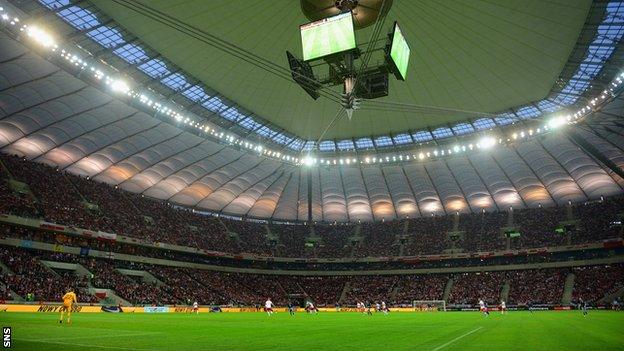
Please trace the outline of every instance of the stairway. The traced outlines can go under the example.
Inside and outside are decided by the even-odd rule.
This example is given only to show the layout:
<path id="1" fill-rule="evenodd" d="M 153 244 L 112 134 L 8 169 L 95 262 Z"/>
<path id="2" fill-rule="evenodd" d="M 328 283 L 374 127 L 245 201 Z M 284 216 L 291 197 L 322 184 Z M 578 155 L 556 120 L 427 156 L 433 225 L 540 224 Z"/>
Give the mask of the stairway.
<path id="1" fill-rule="evenodd" d="M 229 229 L 222 220 L 218 217 L 216 217 L 216 219 L 223 229 L 224 229 L 225 233 L 229 233 L 230 232 Z"/>
<path id="2" fill-rule="evenodd" d="M 505 225 L 509 228 L 513 228 L 514 226 L 514 213 L 513 209 L 509 209 L 511 210 L 507 211 L 508 214 L 507 219 L 507 225 Z"/>
<path id="3" fill-rule="evenodd" d="M 404 252 L 405 248 L 404 249 L 405 244 L 401 242 L 399 244 L 398 256 L 404 256 Z"/>
<path id="4" fill-rule="evenodd" d="M 70 263 L 51 261 L 45 260 L 41 260 L 41 263 L 47 267 L 53 269 L 55 268 L 74 271 L 74 274 L 80 277 L 86 276 L 91 278 L 92 273 L 86 268 L 80 264 L 76 263 Z"/>
<path id="5" fill-rule="evenodd" d="M 4 263 L 0 262 L 0 273 L 9 274 L 14 274 L 14 272 L 7 266 Z"/>
<path id="6" fill-rule="evenodd" d="M 445 302 L 448 302 L 448 298 L 451 292 L 453 285 L 454 281 L 453 278 L 449 278 L 445 287 L 444 292 L 442 298 Z"/>
<path id="7" fill-rule="evenodd" d="M 573 273 L 568 273 L 565 280 L 564 289 L 561 301 L 562 306 L 563 305 L 568 305 L 571 303 L 573 290 L 574 286 L 575 276 Z"/>
<path id="8" fill-rule="evenodd" d="M 66 181 L 71 187 L 75 192 L 77 194 L 78 194 L 83 202 L 84 203 L 90 203 L 89 199 L 88 199 L 79 191 L 77 186 L 71 181 L 71 177 L 68 177 L 65 173 L 65 172 L 60 171 L 63 177 Z"/>
<path id="9" fill-rule="evenodd" d="M 400 277 L 398 277 L 397 280 L 394 285 L 390 292 L 388 302 L 395 301 L 396 296 L 401 288 L 402 286 L 402 281 Z"/>
<path id="10" fill-rule="evenodd" d="M 127 276 L 134 277 L 140 277 L 143 282 L 154 284 L 159 287 L 165 285 L 163 282 L 150 273 L 146 271 L 140 270 L 122 269 L 118 268 L 117 270 L 122 274 Z"/>
<path id="11" fill-rule="evenodd" d="M 455 214 L 453 217 L 453 227 L 452 231 L 459 231 L 459 222 L 460 216 L 459 214 Z"/>
<path id="12" fill-rule="evenodd" d="M 360 242 L 358 242 L 353 245 L 352 246 L 351 251 L 349 255 L 349 258 L 354 258 L 356 256 L 356 252 L 357 252 L 360 245 Z"/>
<path id="13" fill-rule="evenodd" d="M 602 298 L 597 301 L 598 303 L 602 303 L 609 304 L 616 298 L 620 298 L 624 297 L 624 286 L 621 286 L 621 287 L 606 295 Z"/>
<path id="14" fill-rule="evenodd" d="M 505 282 L 501 290 L 500 299 L 502 301 L 508 301 L 509 292 L 510 290 L 510 286 L 509 281 L 505 281 Z"/>
<path id="15" fill-rule="evenodd" d="M 10 288 L 7 289 L 12 297 L 12 301 L 16 301 L 20 302 L 25 300 L 13 290 Z M 7 288 L 8 285 L 7 285 L 0 281 L 0 287 L 3 288 Z"/>
<path id="16" fill-rule="evenodd" d="M 21 189 L 26 191 L 26 195 L 30 198 L 35 209 L 40 216 L 43 216 L 43 211 L 39 205 L 40 203 L 38 199 L 30 188 L 30 186 L 26 183 L 22 182 L 15 178 L 8 168 L 6 166 L 0 159 L 0 167 L 8 176 L 7 183 L 12 184 L 19 183 L 24 185 L 26 189 Z M 11 190 L 15 192 L 15 189 Z"/>
<path id="17" fill-rule="evenodd" d="M 339 299 L 338 303 L 342 305 L 343 301 L 346 297 L 347 294 L 350 289 L 350 282 L 347 281 L 344 286 Z"/>
<path id="18" fill-rule="evenodd" d="M 0 273 L 3 274 L 7 274 L 14 275 L 14 272 L 7 266 L 4 263 L 0 262 Z M 9 293 L 10 291 L 11 295 L 15 301 L 23 301 L 23 298 L 19 295 L 13 290 L 9 288 Z M 5 287 L 8 286 L 4 284 L 0 282 L 1 287 Z"/>

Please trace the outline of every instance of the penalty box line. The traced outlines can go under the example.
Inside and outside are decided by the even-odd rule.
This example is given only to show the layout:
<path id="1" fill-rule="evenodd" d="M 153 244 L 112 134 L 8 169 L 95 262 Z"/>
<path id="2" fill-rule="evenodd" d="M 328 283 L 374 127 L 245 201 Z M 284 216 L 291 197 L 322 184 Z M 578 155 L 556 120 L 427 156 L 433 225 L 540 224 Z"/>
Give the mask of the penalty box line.
<path id="1" fill-rule="evenodd" d="M 38 343 L 51 344 L 84 347 L 88 349 L 90 348 L 103 349 L 123 350 L 134 351 L 151 351 L 154 349 L 144 349 L 124 347 L 112 346 L 85 344 L 56 341 L 49 341 L 27 340 L 23 340 L 25 341 Z"/>
<path id="2" fill-rule="evenodd" d="M 484 328 L 481 326 L 459 336 L 435 348 L 431 351 L 437 351 L 453 343 L 454 342 L 459 340 L 480 330 Z"/>
<path id="3" fill-rule="evenodd" d="M 110 338 L 112 335 L 103 335 L 88 335 L 73 337 L 62 337 L 46 338 L 30 339 L 26 339 L 23 341 L 40 342 L 55 341 L 59 340 L 62 341 L 84 339 L 93 339 Z M 159 332 L 145 332 L 143 333 L 137 333 L 115 334 L 112 336 L 116 337 L 126 337 L 145 336 L 163 334 Z"/>

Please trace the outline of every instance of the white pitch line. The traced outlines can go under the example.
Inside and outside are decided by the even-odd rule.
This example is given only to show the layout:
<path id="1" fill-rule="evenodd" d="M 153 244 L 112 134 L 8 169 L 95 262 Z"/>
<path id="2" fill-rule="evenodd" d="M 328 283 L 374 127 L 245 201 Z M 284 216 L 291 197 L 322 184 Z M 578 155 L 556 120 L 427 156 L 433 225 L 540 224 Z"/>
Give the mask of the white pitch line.
<path id="1" fill-rule="evenodd" d="M 48 341 L 30 340 L 26 340 L 24 341 L 32 342 L 49 344 L 53 344 L 73 346 L 79 346 L 87 348 L 91 348 L 110 349 L 118 350 L 139 351 L 151 351 L 151 349 L 141 349 L 124 347 L 110 346 L 104 346 L 89 344 L 82 344 L 65 342 L 55 341 Z"/>
<path id="2" fill-rule="evenodd" d="M 469 335 L 474 333 L 483 328 L 484 327 L 479 327 L 472 330 L 453 339 L 433 349 L 432 351 L 437 351 L 447 346 L 456 341 Z"/>
<path id="3" fill-rule="evenodd" d="M 65 340 L 87 339 L 110 338 L 112 335 L 92 335 L 90 336 L 68 337 L 42 338 L 44 339 L 28 339 L 23 341 L 42 342 L 60 340 L 64 341 Z M 149 333 L 142 333 L 120 334 L 115 334 L 114 337 L 125 337 L 144 336 L 162 334 L 157 332 L 151 332 Z"/>

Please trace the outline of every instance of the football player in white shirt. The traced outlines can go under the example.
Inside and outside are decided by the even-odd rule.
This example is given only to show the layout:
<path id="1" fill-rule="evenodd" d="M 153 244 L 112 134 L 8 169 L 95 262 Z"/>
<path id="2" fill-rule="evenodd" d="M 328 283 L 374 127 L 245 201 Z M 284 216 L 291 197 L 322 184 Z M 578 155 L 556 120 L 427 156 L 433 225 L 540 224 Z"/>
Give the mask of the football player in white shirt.
<path id="1" fill-rule="evenodd" d="M 309 302 L 308 300 L 306 308 L 308 312 L 309 313 L 313 313 L 318 314 L 318 310 L 313 304 L 310 300 Z"/>
<path id="2" fill-rule="evenodd" d="M 506 304 L 505 301 L 501 301 L 500 310 L 501 308 L 501 314 L 505 314 L 507 310 L 506 308 Z"/>
<path id="3" fill-rule="evenodd" d="M 389 312 L 385 302 L 383 300 L 381 303 L 381 309 L 384 314 L 387 315 L 388 313 Z"/>
<path id="4" fill-rule="evenodd" d="M 270 317 L 273 313 L 273 307 L 274 305 L 270 299 L 269 297 L 265 303 L 265 311 Z"/>
<path id="5" fill-rule="evenodd" d="M 479 306 L 480 310 L 485 316 L 489 316 L 489 313 L 487 308 L 483 300 L 479 300 Z"/>
<path id="6" fill-rule="evenodd" d="M 198 313 L 198 303 L 196 300 L 193 304 L 192 312 L 196 313 L 197 315 Z"/>

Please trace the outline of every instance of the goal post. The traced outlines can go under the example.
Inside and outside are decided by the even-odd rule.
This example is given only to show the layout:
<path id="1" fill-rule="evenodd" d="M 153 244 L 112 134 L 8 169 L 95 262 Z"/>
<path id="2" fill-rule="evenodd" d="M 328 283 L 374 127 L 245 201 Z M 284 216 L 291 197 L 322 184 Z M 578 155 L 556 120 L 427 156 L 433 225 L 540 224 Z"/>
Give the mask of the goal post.
<path id="1" fill-rule="evenodd" d="M 419 309 L 423 311 L 446 311 L 446 304 L 445 300 L 413 300 L 412 305 L 415 309 Z"/>

